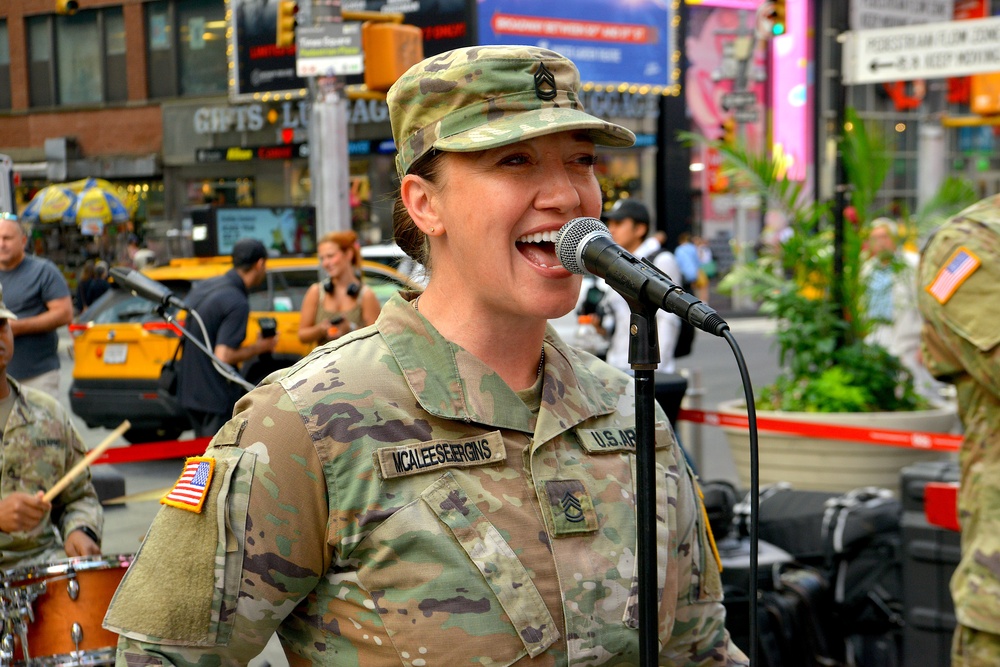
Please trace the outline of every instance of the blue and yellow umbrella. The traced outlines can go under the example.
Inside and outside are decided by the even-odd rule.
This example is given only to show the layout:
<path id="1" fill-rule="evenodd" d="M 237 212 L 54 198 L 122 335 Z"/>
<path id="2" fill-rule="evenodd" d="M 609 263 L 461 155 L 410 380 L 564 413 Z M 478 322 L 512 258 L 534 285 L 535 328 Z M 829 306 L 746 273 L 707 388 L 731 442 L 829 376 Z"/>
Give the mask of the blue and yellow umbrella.
<path id="1" fill-rule="evenodd" d="M 102 187 L 97 183 L 81 190 L 73 203 L 65 212 L 61 220 L 66 223 L 74 223 L 80 226 L 81 230 L 84 234 L 100 234 L 105 225 L 113 223 L 123 223 L 129 221 L 131 216 L 125 203 L 114 193 Z"/>
<path id="2" fill-rule="evenodd" d="M 60 222 L 76 200 L 77 196 L 73 191 L 61 184 L 56 184 L 43 187 L 39 190 L 20 214 L 20 219 L 30 223 L 47 223 Z"/>

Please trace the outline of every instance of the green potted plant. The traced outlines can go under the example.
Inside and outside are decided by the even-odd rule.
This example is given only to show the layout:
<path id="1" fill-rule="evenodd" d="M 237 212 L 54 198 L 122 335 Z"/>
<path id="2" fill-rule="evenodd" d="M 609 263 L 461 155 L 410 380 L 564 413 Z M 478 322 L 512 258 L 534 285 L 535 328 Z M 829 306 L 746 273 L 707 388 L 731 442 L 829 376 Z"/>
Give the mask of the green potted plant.
<path id="1" fill-rule="evenodd" d="M 849 110 L 840 152 L 850 187 L 850 214 L 843 217 L 841 267 L 835 267 L 835 231 L 838 221 L 829 203 L 811 201 L 800 182 L 787 178 L 781 160 L 689 133 L 682 135 L 687 142 L 711 144 L 719 153 L 730 181 L 745 193 L 757 194 L 769 211 L 784 218 L 788 228 L 773 245 L 761 245 L 757 257 L 738 263 L 720 284 L 721 291 L 739 289 L 759 304 L 759 313 L 775 319 L 779 372 L 774 382 L 756 389 L 755 402 L 758 415 L 824 423 L 924 431 L 949 431 L 956 423 L 953 405 L 931 404 L 914 389 L 912 374 L 891 353 L 867 339 L 875 323 L 868 315 L 864 244 L 872 221 L 882 213 L 873 203 L 892 166 L 892 155 L 881 136 Z M 786 435 L 760 435 L 760 482 L 791 481 L 795 487 L 838 491 L 868 485 L 896 488 L 899 468 L 920 459 L 941 457 L 936 453 Z M 912 217 L 904 213 L 910 238 L 976 199 L 974 190 L 960 182 L 948 180 L 931 203 Z M 729 428 L 728 435 L 742 483 L 747 484 L 749 459 L 747 431 Z M 720 405 L 722 412 L 747 413 L 742 399 Z"/>

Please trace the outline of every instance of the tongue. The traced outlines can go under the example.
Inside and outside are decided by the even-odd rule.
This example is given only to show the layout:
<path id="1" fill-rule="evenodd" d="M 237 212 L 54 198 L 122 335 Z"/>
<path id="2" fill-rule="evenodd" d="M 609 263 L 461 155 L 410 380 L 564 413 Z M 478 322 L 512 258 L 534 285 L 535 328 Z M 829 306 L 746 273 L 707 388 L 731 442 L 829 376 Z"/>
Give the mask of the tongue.
<path id="1" fill-rule="evenodd" d="M 529 261 L 540 266 L 555 267 L 560 265 L 555 250 L 555 244 L 550 242 L 544 242 L 542 243 L 519 243 L 517 246 L 522 255 Z"/>

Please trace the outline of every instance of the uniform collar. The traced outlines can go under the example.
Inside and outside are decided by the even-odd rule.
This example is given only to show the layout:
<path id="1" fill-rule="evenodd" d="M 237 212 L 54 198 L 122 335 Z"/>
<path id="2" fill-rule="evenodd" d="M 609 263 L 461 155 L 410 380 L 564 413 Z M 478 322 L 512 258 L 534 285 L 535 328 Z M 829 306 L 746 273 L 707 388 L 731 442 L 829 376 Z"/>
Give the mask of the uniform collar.
<path id="1" fill-rule="evenodd" d="M 472 422 L 534 434 L 535 442 L 542 442 L 592 417 L 615 411 L 621 388 L 597 376 L 588 365 L 582 363 L 576 351 L 567 346 L 549 325 L 545 338 L 545 363 L 541 405 L 536 426 L 532 426 L 531 412 L 504 381 L 491 368 L 459 346 L 445 339 L 411 304 L 416 293 L 396 294 L 386 304 L 376 324 L 401 369 L 404 378 L 422 408 L 429 413 L 444 418 Z"/>
<path id="2" fill-rule="evenodd" d="M 7 424 L 3 429 L 4 434 L 10 429 L 7 427 L 21 426 L 32 421 L 31 410 L 26 398 L 24 394 L 24 390 L 18 381 L 8 376 L 7 380 L 11 387 L 11 391 L 15 399 Z"/>

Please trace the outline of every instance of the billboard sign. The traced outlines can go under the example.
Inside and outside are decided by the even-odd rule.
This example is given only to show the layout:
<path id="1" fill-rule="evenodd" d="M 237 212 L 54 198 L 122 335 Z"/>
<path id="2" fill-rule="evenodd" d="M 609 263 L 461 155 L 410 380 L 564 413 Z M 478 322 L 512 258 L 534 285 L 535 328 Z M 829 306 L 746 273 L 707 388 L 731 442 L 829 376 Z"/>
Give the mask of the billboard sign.
<path id="1" fill-rule="evenodd" d="M 304 98 L 307 92 L 308 80 L 297 72 L 296 46 L 279 47 L 275 44 L 278 0 L 226 0 L 230 27 L 229 35 L 229 97 L 234 102 L 245 102 Z M 405 23 L 422 28 L 425 55 L 430 56 L 455 48 L 472 45 L 474 34 L 471 18 L 474 0 L 341 0 L 341 11 L 399 12 L 403 14 Z M 362 83 L 361 75 L 349 75 L 346 84 Z M 303 9 L 299 15 L 302 22 L 310 23 Z M 358 61 L 355 57 L 352 67 L 357 70 Z"/>
<path id="2" fill-rule="evenodd" d="M 266 100 L 279 96 L 286 98 L 300 98 L 306 96 L 307 81 L 296 74 L 295 46 L 280 47 L 276 45 L 276 33 L 278 0 L 227 0 L 227 15 L 231 17 L 229 36 L 229 84 L 230 99 L 235 102 Z"/>
<path id="3" fill-rule="evenodd" d="M 672 21 L 670 3 L 664 0 L 634 0 L 625 4 L 615 0 L 578 0 L 558 3 L 541 0 L 478 0 L 478 44 L 531 45 L 556 51 L 574 61 L 584 82 L 609 85 L 630 84 L 668 87 L 679 83 L 679 67 L 671 54 L 678 46 Z"/>

